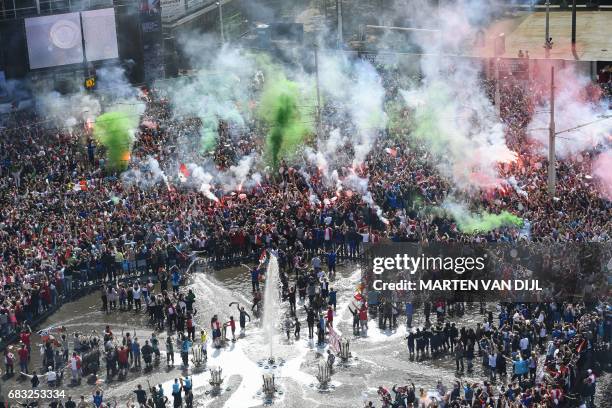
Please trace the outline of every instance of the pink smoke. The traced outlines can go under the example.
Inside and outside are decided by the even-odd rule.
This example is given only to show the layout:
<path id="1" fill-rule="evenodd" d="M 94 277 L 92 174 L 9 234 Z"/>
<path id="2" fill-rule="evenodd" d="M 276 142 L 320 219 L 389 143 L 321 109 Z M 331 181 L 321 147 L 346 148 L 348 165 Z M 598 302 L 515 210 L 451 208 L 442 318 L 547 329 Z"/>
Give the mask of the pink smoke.
<path id="1" fill-rule="evenodd" d="M 586 150 L 594 149 L 598 144 L 607 142 L 612 128 L 612 120 L 601 120 L 608 112 L 608 104 L 598 86 L 594 85 L 588 75 L 576 69 L 570 64 L 564 68 L 556 67 L 555 72 L 555 131 L 560 132 L 567 130 L 571 131 L 560 134 L 556 141 L 556 153 L 559 158 L 566 158 Z M 534 100 L 537 104 L 535 110 L 540 112 L 533 115 L 531 124 L 527 127 L 531 130 L 531 137 L 540 142 L 543 146 L 542 153 L 546 154 L 548 146 L 548 129 L 550 118 L 548 113 L 550 94 L 550 64 L 555 62 L 540 60 L 532 60 L 533 77 L 531 85 Z"/>
<path id="2" fill-rule="evenodd" d="M 608 199 L 612 201 L 612 150 L 608 150 L 603 153 L 599 155 L 593 163 L 592 167 L 593 169 L 593 175 L 596 177 L 600 184 L 600 190 L 602 195 Z"/>

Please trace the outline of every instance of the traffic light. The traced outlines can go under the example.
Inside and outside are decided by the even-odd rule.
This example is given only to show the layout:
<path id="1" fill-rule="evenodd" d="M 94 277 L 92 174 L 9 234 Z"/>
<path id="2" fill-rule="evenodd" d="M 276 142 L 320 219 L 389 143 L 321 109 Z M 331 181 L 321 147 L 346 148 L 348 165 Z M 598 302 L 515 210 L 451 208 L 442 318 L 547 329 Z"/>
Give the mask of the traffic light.
<path id="1" fill-rule="evenodd" d="M 96 78 L 93 76 L 86 78 L 84 84 L 86 89 L 88 90 L 92 90 L 95 88 L 96 84 Z"/>

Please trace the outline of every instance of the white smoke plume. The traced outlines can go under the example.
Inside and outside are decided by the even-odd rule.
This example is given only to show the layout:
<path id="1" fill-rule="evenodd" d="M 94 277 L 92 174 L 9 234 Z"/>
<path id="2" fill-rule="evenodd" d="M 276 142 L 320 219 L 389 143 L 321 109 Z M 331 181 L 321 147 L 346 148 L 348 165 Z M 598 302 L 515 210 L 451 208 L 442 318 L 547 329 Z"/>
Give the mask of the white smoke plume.
<path id="1" fill-rule="evenodd" d="M 306 161 L 317 168 L 321 173 L 323 177 L 323 183 L 327 186 L 332 186 L 338 181 L 338 174 L 337 167 L 340 167 L 342 163 L 338 158 L 339 153 L 349 140 L 348 137 L 341 135 L 340 129 L 336 128 L 330 132 L 327 138 L 319 138 L 315 147 L 305 146 L 303 155 Z"/>
<path id="2" fill-rule="evenodd" d="M 168 178 L 160 166 L 159 162 L 154 157 L 147 157 L 145 160 L 132 163 L 130 169 L 122 173 L 121 176 L 123 183 L 129 186 L 134 185 L 144 189 L 152 188 L 158 184 L 162 183 L 169 187 Z"/>
<path id="3" fill-rule="evenodd" d="M 319 73 L 321 88 L 323 95 L 330 98 L 332 103 L 340 109 L 341 113 L 345 113 L 355 128 L 355 132 L 351 139 L 352 144 L 355 152 L 352 165 L 359 165 L 363 163 L 375 142 L 380 131 L 384 129 L 387 121 L 387 117 L 384 111 L 384 100 L 385 92 L 380 76 L 370 62 L 363 60 L 352 60 L 343 54 L 326 52 L 321 54 Z"/>
<path id="4" fill-rule="evenodd" d="M 421 58 L 422 81 L 412 88 L 403 90 L 401 95 L 412 113 L 412 138 L 431 153 L 430 157 L 443 175 L 452 180 L 457 188 L 468 192 L 499 187 L 503 182 L 497 169 L 498 163 L 514 161 L 517 155 L 506 146 L 503 125 L 496 114 L 492 103 L 485 94 L 480 79 L 480 64 L 467 58 L 441 56 L 437 54 L 450 54 L 461 55 L 472 44 L 475 33 L 478 29 L 472 22 L 485 19 L 488 13 L 487 7 L 479 8 L 477 2 L 461 1 L 451 4 L 444 4 L 437 8 L 429 6 L 427 2 L 419 2 L 415 19 L 424 18 L 428 15 L 439 15 L 439 32 L 435 35 L 428 32 L 415 35 L 415 39 L 425 54 Z"/>
<path id="5" fill-rule="evenodd" d="M 194 37 L 182 38 L 182 46 L 187 54 L 193 59 L 193 64 L 198 68 L 189 75 L 155 84 L 168 96 L 173 108 L 174 114 L 179 120 L 188 117 L 196 117 L 200 119 L 202 125 L 199 131 L 200 135 L 201 149 L 208 151 L 213 150 L 217 142 L 219 120 L 223 120 L 240 129 L 244 128 L 247 121 L 250 117 L 249 112 L 252 93 L 250 87 L 251 80 L 256 77 L 257 71 L 253 60 L 246 55 L 244 51 L 226 46 L 219 50 L 209 50 L 202 54 L 201 40 Z"/>
<path id="6" fill-rule="evenodd" d="M 210 200 L 215 202 L 219 202 L 219 199 L 213 191 L 214 187 L 213 183 L 214 177 L 212 174 L 206 171 L 201 167 L 192 163 L 186 166 L 189 170 L 192 181 L 196 186 L 197 190 L 201 192 Z"/>
<path id="7" fill-rule="evenodd" d="M 341 181 L 341 185 L 361 195 L 362 199 L 367 205 L 375 210 L 378 217 L 384 224 L 389 224 L 389 221 L 383 216 L 383 212 L 381 208 L 376 203 L 369 189 L 369 179 L 367 178 L 361 177 L 351 170 L 349 170 L 349 174 Z"/>
<path id="8" fill-rule="evenodd" d="M 136 114 L 143 113 L 145 104 L 139 98 L 140 91 L 129 83 L 122 68 L 117 66 L 102 67 L 97 71 L 96 92 L 86 92 L 81 79 L 74 78 L 72 85 L 73 90 L 77 88 L 79 92 L 62 95 L 57 91 L 43 88 L 35 90 L 36 109 L 48 120 L 49 126 L 60 126 L 71 128 L 80 123 L 94 122 L 96 117 L 106 111 L 120 107 Z"/>

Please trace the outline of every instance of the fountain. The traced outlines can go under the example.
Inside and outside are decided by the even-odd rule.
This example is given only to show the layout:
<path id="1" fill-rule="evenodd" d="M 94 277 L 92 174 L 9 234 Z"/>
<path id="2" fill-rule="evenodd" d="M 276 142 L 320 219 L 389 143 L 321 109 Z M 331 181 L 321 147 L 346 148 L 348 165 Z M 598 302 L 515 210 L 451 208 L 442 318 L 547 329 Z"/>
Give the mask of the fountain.
<path id="1" fill-rule="evenodd" d="M 280 304 L 279 289 L 278 291 L 279 281 L 279 267 L 276 255 L 271 252 L 265 277 L 264 300 L 264 308 L 262 320 L 264 339 L 269 348 L 268 357 L 268 362 L 271 366 L 275 363 L 274 350 L 277 323 L 279 322 Z"/>
<path id="2" fill-rule="evenodd" d="M 215 367 L 210 369 L 211 375 L 211 379 L 209 380 L 209 384 L 213 387 L 210 393 L 213 395 L 218 395 L 220 392 L 221 384 L 223 383 L 222 372 L 222 368 L 220 367 Z"/>
<path id="3" fill-rule="evenodd" d="M 262 377 L 263 377 L 263 385 L 262 389 L 265 396 L 270 399 L 273 398 L 276 391 L 274 374 L 269 373 L 265 373 Z"/>
<path id="4" fill-rule="evenodd" d="M 326 390 L 329 388 L 329 384 L 331 380 L 331 369 L 325 360 L 320 360 L 318 367 L 318 372 L 316 377 L 319 382 L 318 388 L 321 390 Z"/>
<path id="5" fill-rule="evenodd" d="M 199 347 L 193 347 L 192 350 L 192 362 L 196 368 L 198 368 L 204 364 L 206 360 L 204 356 L 203 350 Z"/>
<path id="6" fill-rule="evenodd" d="M 339 355 L 343 363 L 347 362 L 351 356 L 350 349 L 350 342 L 347 338 L 343 338 L 340 340 L 339 349 Z"/>

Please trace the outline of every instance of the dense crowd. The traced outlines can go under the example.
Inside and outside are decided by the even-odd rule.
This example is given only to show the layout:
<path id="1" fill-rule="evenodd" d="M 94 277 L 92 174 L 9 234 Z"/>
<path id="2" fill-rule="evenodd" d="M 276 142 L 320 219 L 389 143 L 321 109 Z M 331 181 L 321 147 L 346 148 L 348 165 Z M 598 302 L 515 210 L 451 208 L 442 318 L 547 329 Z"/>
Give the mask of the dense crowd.
<path id="1" fill-rule="evenodd" d="M 563 304 L 553 302 L 542 304 L 500 304 L 496 318 L 490 310 L 487 317 L 474 328 L 458 327 L 444 320 L 447 315 L 447 305 L 436 305 L 437 323 L 430 322 L 429 317 L 434 306 L 424 304 L 425 326 L 410 331 L 406 339 L 410 356 L 418 359 L 437 358 L 446 355 L 455 360 L 457 376 L 472 376 L 476 365 L 481 365 L 483 377 L 489 377 L 480 383 L 468 380 L 458 381 L 449 389 L 439 381 L 434 394 L 416 390 L 414 384 L 403 387 L 394 386 L 392 392 L 382 385 L 378 392 L 384 407 L 410 407 L 412 403 L 419 407 L 564 407 L 593 406 L 598 374 L 610 369 L 609 347 L 612 331 L 609 311 L 598 309 L 589 312 L 583 305 Z M 405 310 L 406 324 L 410 328 L 415 310 L 412 304 L 407 304 Z M 463 311 L 455 306 L 449 315 L 461 316 Z M 379 324 L 384 328 L 385 323 L 381 318 Z"/>
<path id="2" fill-rule="evenodd" d="M 340 178 L 354 174 L 368 179 L 368 188 L 380 210 L 352 191 L 337 192 L 335 185 L 327 185 L 322 170 L 307 164 L 280 163 L 277 173 L 265 172 L 258 184 L 227 194 L 220 183 L 210 186 L 218 200 L 212 200 L 173 176 L 182 164 L 173 159 L 180 148 L 198 157 L 211 156 L 220 170 L 236 163 L 236 158 L 262 150 L 261 124 L 254 121 L 245 129 L 219 124 L 219 147 L 212 152 L 198 153 L 198 138 L 191 137 L 201 125 L 197 118 L 173 118 L 168 100 L 154 89 L 139 96 L 146 107 L 132 154 L 133 163 L 142 163 L 153 156 L 170 176 L 168 182 L 153 182 L 145 188 L 105 169 L 103 149 L 95 144 L 88 126 L 53 127 L 35 113 L 15 113 L 0 132 L 0 277 L 0 336 L 4 339 L 19 333 L 25 350 L 29 350 L 27 325 L 72 296 L 93 287 L 99 288 L 104 310 L 146 308 L 154 325 L 182 333 L 194 340 L 190 294 L 178 294 L 181 277 L 196 253 L 220 268 L 258 259 L 264 248 L 277 248 L 283 274 L 284 295 L 291 307 L 286 327 L 300 334 L 295 299 L 308 299 L 306 321 L 311 338 L 317 326 L 319 343 L 325 342 L 326 328 L 333 325 L 336 292 L 330 287 L 337 257 L 359 257 L 364 243 L 383 240 L 406 241 L 515 242 L 523 237 L 546 242 L 601 242 L 610 240 L 611 203 L 601 197 L 595 182 L 587 180 L 592 152 L 586 152 L 581 160 L 564 160 L 558 164 L 558 199 L 551 199 L 546 190 L 546 160 L 537 154 L 524 133 L 536 103 L 518 85 L 503 87 L 501 113 L 508 130 L 508 145 L 520 155 L 516 163 L 500 165 L 500 175 L 523 187 L 483 191 L 471 202 L 493 214 L 507 208 L 529 222 L 529 232 L 510 226 L 468 235 L 459 231 L 453 218 L 424 210 L 443 202 L 452 184 L 437 172 L 421 147 L 403 139 L 379 138 L 363 166 L 338 169 Z M 467 356 L 485 339 L 479 350 L 493 362 L 491 376 L 501 373 L 497 363 L 542 360 L 533 346 L 516 354 L 515 338 L 527 333 L 531 345 L 540 341 L 538 331 L 545 330 L 546 341 L 539 345 L 546 354 L 546 365 L 563 393 L 570 391 L 563 384 L 569 372 L 559 374 L 566 357 L 573 361 L 576 338 L 586 340 L 591 351 L 606 337 L 597 331 L 610 320 L 606 309 L 596 316 L 578 306 L 573 320 L 551 319 L 551 304 L 546 304 L 543 323 L 527 325 L 525 313 L 538 315 L 535 306 L 504 309 L 507 318 L 496 327 L 489 318 L 480 336 L 444 326 L 439 340 L 428 327 L 413 335 L 418 358 L 454 346 Z M 355 304 L 356 330 L 368 331 L 368 304 Z M 257 267 L 251 271 L 255 314 L 261 300 Z M 113 352 L 131 355 L 134 342 L 122 337 Z M 519 388 L 524 393 L 552 395 L 546 387 L 533 384 Z M 331 107 L 326 105 L 322 116 L 331 118 L 324 129 L 339 125 Z M 397 82 L 391 73 L 381 71 L 392 95 Z M 218 319 L 210 324 L 216 341 L 222 324 Z M 474 395 L 493 398 L 485 383 Z M 549 357 L 548 338 L 556 331 L 560 332 L 553 342 L 553 354 Z M 163 289 L 155 295 L 153 285 L 158 280 Z M 239 309 L 241 327 L 247 313 Z M 409 387 L 396 390 L 400 396 Z M 145 346 L 155 347 L 151 338 Z M 233 332 L 235 323 L 227 322 Z M 559 311 L 569 305 L 557 305 Z"/>

